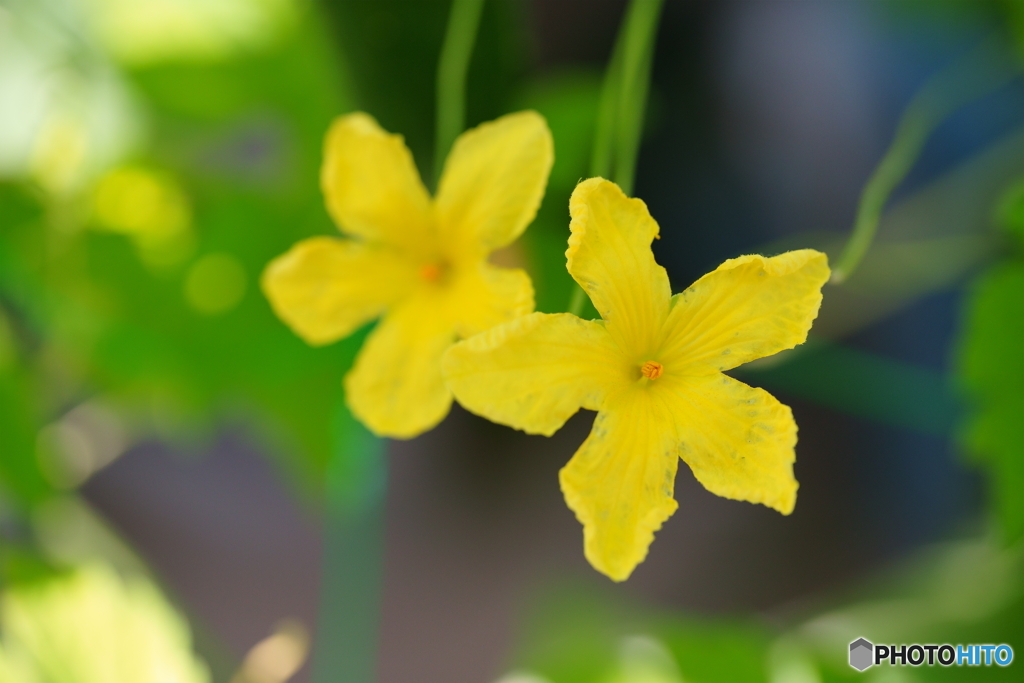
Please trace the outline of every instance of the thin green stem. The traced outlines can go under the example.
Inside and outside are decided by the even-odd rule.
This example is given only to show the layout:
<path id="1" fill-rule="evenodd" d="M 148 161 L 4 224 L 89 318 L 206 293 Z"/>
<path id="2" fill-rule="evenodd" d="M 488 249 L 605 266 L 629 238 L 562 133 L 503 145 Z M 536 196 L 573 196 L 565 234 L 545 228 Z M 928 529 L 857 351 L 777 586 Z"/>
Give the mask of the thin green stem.
<path id="1" fill-rule="evenodd" d="M 906 111 L 897 129 L 893 142 L 863 190 L 851 235 L 833 271 L 832 279 L 833 283 L 841 283 L 855 270 L 867 252 L 874 239 L 882 211 L 892 192 L 911 169 L 934 125 L 925 109 L 912 103 Z"/>
<path id="2" fill-rule="evenodd" d="M 873 243 L 882 213 L 892 193 L 913 167 L 927 139 L 939 124 L 959 108 L 1004 84 L 1018 72 L 1011 61 L 1003 58 L 996 43 L 991 40 L 985 42 L 965 59 L 957 62 L 937 74 L 918 91 L 906 109 L 897 127 L 892 143 L 864 188 L 851 234 L 833 270 L 832 281 L 836 285 L 847 280 L 857 268 Z"/>
<path id="3" fill-rule="evenodd" d="M 446 157 L 452 145 L 465 126 L 465 98 L 467 73 L 480 21 L 484 0 L 452 0 L 448 24 L 438 66 L 436 82 L 436 128 L 434 164 L 435 183 L 440 177 Z"/>
<path id="4" fill-rule="evenodd" d="M 618 108 L 623 56 L 626 32 L 620 30 L 604 78 L 600 95 L 591 158 L 590 177 L 599 177 L 610 178 L 613 170 L 613 154 L 615 147 L 615 136 L 617 132 L 616 119 Z"/>
<path id="5" fill-rule="evenodd" d="M 632 194 L 638 153 L 646 108 L 654 46 L 663 0 L 633 0 L 630 4 L 623 29 L 626 35 L 622 59 L 620 87 L 618 92 L 615 170 L 612 178 L 622 189 L 627 196 Z"/>
<path id="6" fill-rule="evenodd" d="M 385 441 L 374 437 L 353 418 L 342 403 L 338 408 L 335 427 L 335 445 L 327 475 L 322 588 L 313 666 L 313 683 L 333 683 L 337 681 L 356 683 L 374 683 L 376 675 L 381 604 L 384 539 L 384 506 L 386 483 Z"/>
<path id="7" fill-rule="evenodd" d="M 600 96 L 591 159 L 590 176 L 608 178 L 617 183 L 628 196 L 632 193 L 638 152 L 644 122 L 656 34 L 664 0 L 631 0 L 623 19 L 605 75 Z M 577 283 L 571 295 L 568 312 L 581 316 L 587 304 L 586 294 Z"/>

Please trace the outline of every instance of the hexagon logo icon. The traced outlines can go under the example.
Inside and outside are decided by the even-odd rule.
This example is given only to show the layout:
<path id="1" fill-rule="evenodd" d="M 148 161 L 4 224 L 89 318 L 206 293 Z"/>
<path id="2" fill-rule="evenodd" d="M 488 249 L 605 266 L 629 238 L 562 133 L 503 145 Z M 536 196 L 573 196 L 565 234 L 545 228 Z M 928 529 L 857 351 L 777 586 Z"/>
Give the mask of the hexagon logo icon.
<path id="1" fill-rule="evenodd" d="M 873 644 L 862 637 L 850 643 L 849 650 L 849 665 L 859 671 L 863 671 L 873 665 Z"/>

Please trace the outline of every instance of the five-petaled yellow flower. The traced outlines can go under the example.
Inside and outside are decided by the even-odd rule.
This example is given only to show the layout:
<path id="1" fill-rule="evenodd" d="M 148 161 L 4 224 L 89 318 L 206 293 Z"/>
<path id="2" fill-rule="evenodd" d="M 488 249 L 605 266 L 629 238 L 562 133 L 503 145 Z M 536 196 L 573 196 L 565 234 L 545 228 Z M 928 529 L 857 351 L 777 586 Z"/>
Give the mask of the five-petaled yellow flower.
<path id="1" fill-rule="evenodd" d="M 678 506 L 672 495 L 679 456 L 707 489 L 720 496 L 764 504 L 788 515 L 793 509 L 798 485 L 792 473 L 797 429 L 790 410 L 766 392 L 721 374 L 728 369 L 803 343 L 821 302 L 821 288 L 830 275 L 825 254 L 812 250 L 791 251 L 771 258 L 753 255 L 730 260 L 673 297 L 665 270 L 656 264 L 650 246 L 659 229 L 642 200 L 627 198 L 614 183 L 596 177 L 578 185 L 570 199 L 571 233 L 567 255 L 567 269 L 588 294 L 603 320 L 587 321 L 570 314 L 531 313 L 452 346 L 444 358 L 444 374 L 457 399 L 472 412 L 528 432 L 550 435 L 581 407 L 598 411 L 591 434 L 559 475 L 566 502 L 584 526 L 584 553 L 594 567 L 616 581 L 625 580 L 645 557 L 654 533 Z"/>
<path id="2" fill-rule="evenodd" d="M 532 221 L 542 197 L 553 160 L 553 142 L 544 118 L 527 110 L 486 123 L 459 136 L 447 158 L 436 198 L 432 199 L 422 183 L 401 136 L 388 134 L 368 114 L 356 113 L 338 118 L 327 133 L 321 183 L 330 215 L 349 238 L 315 237 L 303 241 L 267 265 L 261 285 L 277 315 L 310 345 L 330 344 L 380 315 L 384 317 L 367 338 L 345 380 L 346 399 L 353 414 L 378 435 L 408 439 L 433 427 L 447 415 L 452 399 L 441 375 L 441 355 L 459 337 L 467 337 L 534 310 L 533 289 L 528 275 L 523 270 L 500 268 L 488 263 L 489 253 L 514 241 Z"/>

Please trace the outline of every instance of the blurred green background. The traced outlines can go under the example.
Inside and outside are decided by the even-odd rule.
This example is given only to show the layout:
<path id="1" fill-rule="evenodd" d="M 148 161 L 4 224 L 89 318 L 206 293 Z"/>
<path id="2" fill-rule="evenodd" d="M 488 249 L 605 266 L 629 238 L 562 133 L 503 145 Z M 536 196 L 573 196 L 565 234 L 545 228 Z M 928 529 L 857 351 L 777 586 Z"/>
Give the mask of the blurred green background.
<path id="1" fill-rule="evenodd" d="M 304 236 L 333 233 L 317 183 L 322 136 L 336 115 L 361 108 L 405 138 L 425 179 L 434 165 L 435 75 L 450 3 L 388 0 L 0 0 L 0 682 L 23 683 L 333 680 L 310 663 L 332 647 L 315 626 L 339 610 L 320 568 L 331 506 L 326 502 L 344 373 L 362 337 L 310 349 L 274 317 L 257 284 L 264 265 Z M 684 471 L 676 488 L 681 506 L 629 583 L 614 587 L 586 567 L 577 526 L 558 493 L 556 472 L 583 439 L 592 416 L 579 415 L 553 439 L 526 437 L 456 411 L 438 430 L 410 442 L 388 444 L 380 681 L 608 683 L 995 680 L 1017 680 L 1020 661 L 1007 668 L 875 668 L 859 675 L 845 663 L 849 641 L 1024 644 L 1024 359 L 1024 89 L 1014 76 L 941 122 L 883 216 L 877 242 L 850 282 L 829 288 L 809 344 L 737 374 L 791 404 L 801 429 L 797 468 L 801 500 L 791 519 L 709 495 Z M 663 226 L 656 253 L 678 291 L 723 260 L 744 253 L 816 246 L 837 257 L 854 217 L 860 191 L 891 140 L 902 111 L 925 82 L 987 41 L 995 47 L 982 69 L 1016 74 L 1024 48 L 1024 5 L 1017 2 L 836 2 L 667 0 L 661 23 L 635 191 Z M 486 0 L 467 80 L 467 126 L 527 107 L 543 113 L 555 137 L 556 161 L 537 221 L 502 258 L 525 265 L 534 279 L 539 311 L 565 311 L 573 289 L 564 265 L 568 194 L 588 170 L 601 80 L 626 2 L 614 0 Z"/>

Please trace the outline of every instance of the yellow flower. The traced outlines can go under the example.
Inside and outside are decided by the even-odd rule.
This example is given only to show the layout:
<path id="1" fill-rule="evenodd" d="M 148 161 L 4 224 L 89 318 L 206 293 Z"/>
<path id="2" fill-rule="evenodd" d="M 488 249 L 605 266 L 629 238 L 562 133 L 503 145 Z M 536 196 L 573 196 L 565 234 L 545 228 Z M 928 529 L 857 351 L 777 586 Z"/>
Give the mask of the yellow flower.
<path id="1" fill-rule="evenodd" d="M 454 345 L 444 358 L 445 376 L 457 399 L 470 411 L 530 433 L 552 434 L 581 407 L 598 412 L 590 435 L 559 475 L 564 497 L 584 527 L 584 551 L 591 564 L 614 580 L 624 581 L 645 557 L 654 533 L 678 507 L 672 495 L 679 456 L 707 489 L 720 496 L 764 504 L 788 515 L 794 508 L 797 484 L 792 472 L 797 429 L 790 410 L 767 393 L 721 374 L 728 369 L 803 343 L 821 304 L 821 288 L 830 275 L 825 254 L 811 250 L 792 251 L 770 258 L 753 255 L 730 260 L 673 297 L 665 270 L 656 264 L 649 246 L 660 230 L 641 200 L 627 198 L 615 184 L 595 177 L 578 185 L 570 199 L 571 233 L 567 255 L 567 269 L 588 294 L 603 319 L 591 322 L 566 313 L 527 315 Z"/>
<path id="2" fill-rule="evenodd" d="M 263 288 L 276 314 L 310 345 L 328 344 L 344 337 L 378 316 L 384 317 L 368 337 L 345 380 L 347 402 L 354 415 L 377 435 L 409 439 L 435 426 L 449 413 L 452 397 L 441 376 L 440 356 L 459 337 L 467 337 L 534 310 L 533 289 L 528 275 L 522 270 L 496 267 L 486 262 L 490 252 L 514 242 L 532 220 L 542 197 L 553 160 L 553 143 L 545 120 L 536 112 L 524 111 L 479 126 L 458 137 L 446 162 L 436 198 L 428 196 L 401 136 L 388 134 L 368 114 L 356 113 L 338 118 L 327 133 L 321 182 L 329 213 L 349 239 L 315 237 L 302 241 L 269 264 L 262 277 Z"/>

